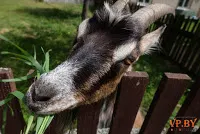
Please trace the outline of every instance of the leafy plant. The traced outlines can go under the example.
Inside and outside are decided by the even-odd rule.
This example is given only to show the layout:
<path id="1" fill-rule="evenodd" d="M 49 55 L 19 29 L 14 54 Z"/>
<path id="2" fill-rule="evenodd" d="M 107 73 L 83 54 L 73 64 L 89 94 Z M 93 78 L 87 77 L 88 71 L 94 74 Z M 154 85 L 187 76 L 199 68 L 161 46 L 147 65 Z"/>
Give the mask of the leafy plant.
<path id="1" fill-rule="evenodd" d="M 46 53 L 42 47 L 41 50 L 43 51 L 45 59 L 43 65 L 38 62 L 36 58 L 37 56 L 36 50 L 34 46 L 34 54 L 33 56 L 29 53 L 5 37 L 1 35 L 0 34 L 0 39 L 1 39 L 7 42 L 11 45 L 16 48 L 20 51 L 20 54 L 6 51 L 1 52 L 1 54 L 5 55 L 9 55 L 13 59 L 21 61 L 31 67 L 36 70 L 36 73 L 34 73 L 24 76 L 18 78 L 10 79 L 4 79 L 0 80 L 0 82 L 13 82 L 24 81 L 29 79 L 35 77 L 38 79 L 43 73 L 49 72 L 49 64 L 50 58 L 49 54 L 51 50 L 48 50 Z M 44 116 L 40 116 L 36 115 L 33 113 L 29 113 L 29 116 L 27 125 L 25 129 L 22 133 L 25 134 L 34 133 L 39 134 L 43 134 L 51 122 L 54 116 L 52 115 Z M 23 102 L 24 96 L 24 94 L 23 93 L 19 91 L 16 91 L 9 94 L 8 94 L 7 98 L 1 101 L 0 102 L 0 106 L 1 106 L 5 105 L 4 109 L 3 114 L 4 119 L 3 120 L 4 122 L 2 126 L 2 132 L 5 133 L 4 128 L 5 128 L 6 120 L 6 114 L 9 107 L 8 101 L 9 102 L 15 97 L 19 99 L 19 100 Z"/>

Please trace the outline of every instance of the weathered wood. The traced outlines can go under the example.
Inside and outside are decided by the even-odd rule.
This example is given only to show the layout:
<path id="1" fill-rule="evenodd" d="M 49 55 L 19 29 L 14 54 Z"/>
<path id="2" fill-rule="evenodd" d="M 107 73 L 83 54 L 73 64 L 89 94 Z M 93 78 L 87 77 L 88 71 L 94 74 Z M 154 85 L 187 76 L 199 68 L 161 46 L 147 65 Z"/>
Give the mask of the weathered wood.
<path id="1" fill-rule="evenodd" d="M 185 38 L 185 42 L 183 42 L 184 44 L 180 51 L 180 53 L 177 58 L 177 62 L 180 64 L 182 61 L 183 57 L 186 52 L 188 48 L 189 43 L 190 45 L 191 39 L 189 38 Z"/>
<path id="2" fill-rule="evenodd" d="M 198 28 L 197 27 L 198 30 L 195 34 L 193 38 L 192 37 L 191 47 L 190 45 L 190 50 L 188 52 L 187 57 L 185 57 L 186 59 L 185 68 L 186 66 L 189 70 L 192 66 L 194 65 L 192 65 L 196 54 L 197 54 L 199 50 L 199 46 L 200 34 L 199 32 L 200 28 L 200 24 Z"/>
<path id="3" fill-rule="evenodd" d="M 188 25 L 190 25 L 191 20 L 190 19 L 186 19 L 184 23 L 184 21 L 182 21 L 183 28 L 182 29 L 179 25 L 180 29 L 179 31 L 180 37 L 179 41 L 178 39 L 176 43 L 178 44 L 177 47 L 177 48 L 173 56 L 173 58 L 176 62 L 178 59 L 177 59 L 181 51 L 182 46 L 183 47 L 185 39 L 185 36 L 183 36 L 186 31 L 187 33 L 187 29 Z"/>
<path id="4" fill-rule="evenodd" d="M 184 36 L 183 39 L 181 43 L 179 43 L 179 46 L 181 46 L 179 51 L 176 57 L 176 60 L 179 64 L 181 62 L 180 59 L 180 58 L 183 53 L 183 52 L 187 45 L 189 38 L 187 38 L 191 35 L 192 36 L 194 35 L 190 33 L 192 32 L 189 32 L 189 29 L 192 23 L 192 19 L 188 18 L 187 21 L 188 19 L 188 23 L 185 23 L 185 27 L 184 25 L 183 29 L 185 33 L 185 38 Z M 186 35 L 187 33 L 188 35 L 187 37 Z"/>
<path id="5" fill-rule="evenodd" d="M 184 37 L 181 35 L 179 35 L 179 40 L 178 38 L 176 42 L 175 42 L 177 45 L 176 49 L 173 55 L 172 59 L 177 62 L 177 57 L 183 44 L 183 42 L 185 38 L 186 37 Z"/>
<path id="6" fill-rule="evenodd" d="M 192 39 L 191 44 L 190 42 L 189 47 L 184 57 L 183 58 L 182 64 L 180 65 L 184 66 L 187 66 L 189 62 L 188 60 L 190 60 L 192 56 L 194 53 L 193 53 L 196 49 L 197 47 L 198 49 L 198 46 L 194 44 L 197 42 L 198 36 L 197 36 L 199 32 L 200 28 L 200 24 L 197 28 L 194 28 L 196 26 L 192 27 L 195 29 L 193 29 L 192 33 L 194 33 L 196 29 L 197 29 L 196 33 L 194 35 L 191 39 Z M 197 21 L 195 24 L 197 25 Z"/>
<path id="7" fill-rule="evenodd" d="M 77 128 L 77 134 L 96 134 L 97 130 L 98 120 L 99 122 L 99 116 L 102 105 L 102 101 L 99 101 L 99 102 L 89 105 L 85 105 L 80 107 L 78 113 L 78 119 L 77 123 L 78 121 Z"/>
<path id="8" fill-rule="evenodd" d="M 178 46 L 177 43 L 174 42 L 177 42 L 178 38 L 180 38 L 180 34 L 179 36 L 180 32 L 179 33 L 180 29 L 181 24 L 182 25 L 184 18 L 184 16 L 176 16 L 176 17 L 173 24 L 172 23 L 171 29 L 169 33 L 168 38 L 163 41 L 163 43 L 167 43 L 166 47 L 167 45 L 172 46 L 168 48 L 169 56 L 173 56 L 174 53 Z M 169 49 L 170 48 L 172 49 Z"/>
<path id="9" fill-rule="evenodd" d="M 180 56 L 178 60 L 178 63 L 181 64 L 183 60 L 184 55 L 185 55 L 188 50 L 190 43 L 191 45 L 191 40 L 192 39 L 188 38 L 187 39 L 184 46 L 182 51 L 181 52 Z"/>
<path id="10" fill-rule="evenodd" d="M 173 15 L 170 15 L 169 22 L 169 24 L 168 24 L 166 29 L 165 32 L 164 31 L 162 38 L 163 36 L 163 40 L 161 45 L 164 51 L 163 52 L 164 54 L 168 56 L 170 52 L 171 48 L 172 50 L 173 43 L 170 42 L 173 42 L 173 39 L 174 41 L 177 34 L 172 28 L 174 23 L 176 20 Z M 172 35 L 173 33 L 173 37 Z"/>
<path id="11" fill-rule="evenodd" d="M 17 99 L 13 99 L 9 105 L 12 107 L 14 115 L 12 116 L 10 109 L 8 109 L 7 113 L 7 117 L 5 129 L 5 134 L 19 134 L 22 129 L 23 131 L 25 124 L 21 111 L 21 109 L 19 103 Z M 11 92 L 16 91 L 16 86 L 14 82 L 5 83 L 1 82 L 0 83 L 0 101 L 6 98 L 7 95 Z M 0 68 L 0 79 L 9 79 L 13 78 L 13 74 L 11 69 L 9 68 Z M 3 116 L 2 114 L 4 106 L 0 107 L 0 127 L 2 127 L 2 122 Z"/>
<path id="12" fill-rule="evenodd" d="M 190 70 L 196 74 L 197 74 L 199 68 L 198 68 L 200 65 L 200 61 L 199 63 L 200 57 L 200 46 L 199 48 L 200 44 L 200 31 L 196 36 L 197 40 L 196 41 L 196 45 L 197 47 L 194 52 L 194 54 L 195 52 L 194 57 L 193 56 L 191 61 L 193 62 L 190 63 L 189 70 Z"/>
<path id="13" fill-rule="evenodd" d="M 148 74 L 144 72 L 128 72 L 122 79 L 120 85 L 119 84 L 118 94 L 115 105 L 115 109 L 114 109 L 112 121 L 109 134 L 130 134 L 131 130 L 133 126 L 134 121 L 144 94 L 144 92 L 148 83 Z"/>
<path id="14" fill-rule="evenodd" d="M 184 116 L 187 120 L 187 118 L 197 118 L 198 121 L 200 119 L 200 76 L 193 85 L 190 92 L 188 96 L 184 102 L 184 103 L 178 113 L 176 117 L 177 118 L 182 117 L 184 120 Z M 175 133 L 180 134 L 178 133 L 183 134 L 191 134 L 192 129 L 192 128 L 187 127 L 189 128 L 183 128 L 183 129 L 182 131 L 178 131 Z M 174 133 L 173 129 L 169 129 L 168 132 L 168 134 L 170 134 Z M 188 131 L 184 131 L 184 129 L 188 129 L 186 130 Z M 197 122 L 197 121 L 195 122 L 196 124 Z M 191 130 L 189 130 L 190 128 Z"/>
<path id="15" fill-rule="evenodd" d="M 166 123 L 173 111 L 178 102 L 185 90 L 190 80 L 191 80 L 189 76 L 182 74 L 165 73 L 155 94 L 153 100 L 151 104 L 148 112 L 145 118 L 145 120 L 141 129 L 140 134 L 160 134 L 162 131 Z"/>
<path id="16" fill-rule="evenodd" d="M 199 61 L 200 57 L 200 48 L 195 49 L 198 51 L 194 54 L 194 56 L 189 64 L 188 69 L 189 70 L 193 71 L 191 72 L 196 72 L 196 67 L 197 69 L 198 65 L 200 65 Z M 200 43 L 198 41 L 197 43 L 198 47 Z"/>

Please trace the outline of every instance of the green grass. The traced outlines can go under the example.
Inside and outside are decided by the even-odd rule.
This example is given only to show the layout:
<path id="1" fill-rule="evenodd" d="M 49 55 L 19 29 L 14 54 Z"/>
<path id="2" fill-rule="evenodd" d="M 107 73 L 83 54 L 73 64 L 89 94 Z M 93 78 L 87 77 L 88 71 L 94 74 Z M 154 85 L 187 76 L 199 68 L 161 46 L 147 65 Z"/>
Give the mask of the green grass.
<path id="1" fill-rule="evenodd" d="M 79 23 L 80 23 L 81 5 L 76 5 L 54 4 L 48 4 L 35 2 L 32 0 L 17 0 L 19 1 L 11 0 L 1 1 L 0 10 L 0 33 L 4 32 L 3 35 L 9 38 L 9 39 L 23 47 L 26 50 L 33 53 L 33 45 L 35 45 L 38 53 L 38 58 L 42 57 L 42 53 L 40 47 L 46 48 L 44 50 L 52 49 L 51 65 L 50 68 L 54 67 L 60 63 L 66 58 L 69 53 L 72 46 L 72 43 L 76 33 L 76 29 Z M 19 76 L 26 73 L 28 69 L 23 65 L 21 63 L 10 60 L 9 57 L 2 57 L 1 55 L 0 65 L 4 67 L 12 67 L 14 70 L 15 76 Z M 0 50 L 17 51 L 7 44 L 0 40 Z M 5 33 L 4 31 L 9 31 Z"/>
<path id="2" fill-rule="evenodd" d="M 43 57 L 43 53 L 41 51 L 40 47 L 42 47 L 46 50 L 52 49 L 51 55 L 52 55 L 50 63 L 51 63 L 50 68 L 53 68 L 60 63 L 66 58 L 69 53 L 72 46 L 72 43 L 76 33 L 76 29 L 81 20 L 80 16 L 81 12 L 81 5 L 76 5 L 54 4 L 48 4 L 35 2 L 32 0 L 17 0 L 19 1 L 11 0 L 1 1 L 0 10 L 0 33 L 7 37 L 12 41 L 19 45 L 23 48 L 33 54 L 33 45 L 35 45 L 37 50 L 38 58 L 41 61 L 40 57 Z M 22 76 L 28 72 L 29 68 L 19 62 L 12 60 L 8 57 L 0 55 L 0 67 L 10 67 L 13 69 L 15 77 Z M 8 50 L 13 52 L 17 51 L 16 49 L 4 42 L 0 40 L 0 51 L 4 51 Z"/>
<path id="3" fill-rule="evenodd" d="M 50 68 L 52 69 L 65 60 L 70 51 L 72 47 L 72 43 L 76 34 L 77 27 L 81 20 L 80 13 L 81 15 L 81 5 L 77 5 L 69 4 L 68 5 L 62 4 L 50 4 L 35 2 L 32 0 L 17 0 L 19 1 L 11 0 L 7 0 L 5 1 L 1 1 L 0 8 L 0 34 L 2 34 L 29 52 L 33 54 L 33 46 L 35 45 L 37 53 L 37 59 L 40 61 L 44 61 L 43 57 L 44 57 L 40 47 L 42 47 L 46 50 L 53 49 L 50 53 L 51 58 L 50 63 Z M 14 75 L 16 77 L 24 76 L 28 73 L 29 67 L 21 62 L 10 59 L 8 56 L 0 55 L 0 67 L 9 67 L 13 69 Z M 0 51 L 9 51 L 19 53 L 19 51 L 4 41 L 0 40 Z M 27 91 L 29 84 L 24 82 L 18 82 L 17 85 L 18 90 L 25 92 Z M 24 113 L 24 117 L 26 121 L 28 117 Z M 21 107 L 25 110 L 24 106 Z"/>
<path id="4" fill-rule="evenodd" d="M 40 61 L 42 61 L 43 54 L 41 51 L 40 47 L 42 47 L 46 50 L 53 49 L 50 53 L 51 58 L 50 63 L 50 67 L 51 69 L 55 67 L 60 63 L 65 60 L 70 51 L 72 47 L 72 43 L 76 34 L 77 27 L 81 20 L 81 5 L 65 4 L 48 4 L 44 3 L 36 2 L 32 0 L 2 0 L 0 6 L 0 34 L 2 34 L 8 38 L 12 41 L 18 44 L 23 48 L 29 52 L 33 54 L 33 45 L 37 46 L 36 47 L 38 57 L 36 58 Z M 150 82 L 146 90 L 145 95 L 143 99 L 142 104 L 144 111 L 147 111 L 154 94 L 158 86 L 162 76 L 164 72 L 182 72 L 179 68 L 168 61 L 161 56 L 157 54 L 153 54 L 150 56 L 142 56 L 134 67 L 136 71 L 146 71 L 149 75 Z M 30 68 L 18 61 L 12 60 L 9 57 L 0 55 L 0 67 L 12 67 L 15 77 L 23 76 L 27 73 Z M 0 40 L 0 51 L 7 51 L 18 52 L 15 48 Z M 28 84 L 22 82 L 17 84 L 17 88 L 21 91 L 25 92 L 28 88 Z M 26 114 L 24 114 L 26 120 L 27 119 Z M 180 100 L 183 101 L 184 97 Z"/>

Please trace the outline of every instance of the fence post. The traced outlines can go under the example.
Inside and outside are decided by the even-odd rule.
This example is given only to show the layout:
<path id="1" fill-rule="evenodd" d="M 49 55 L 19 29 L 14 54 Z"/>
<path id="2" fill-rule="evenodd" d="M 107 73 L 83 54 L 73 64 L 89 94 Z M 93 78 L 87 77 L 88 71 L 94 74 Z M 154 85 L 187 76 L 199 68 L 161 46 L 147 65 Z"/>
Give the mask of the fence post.
<path id="1" fill-rule="evenodd" d="M 17 99 L 13 99 L 9 104 L 12 108 L 14 115 L 11 114 L 10 109 L 8 109 L 7 113 L 7 117 L 5 129 L 5 133 L 8 134 L 20 134 L 20 131 L 24 129 L 25 123 L 22 114 L 20 110 L 21 110 L 19 103 Z M 16 86 L 14 82 L 12 82 L 6 83 L 0 82 L 0 101 L 4 99 L 10 92 L 16 91 Z M 0 68 L 0 79 L 9 79 L 13 78 L 13 74 L 11 69 L 9 68 Z M 2 114 L 4 106 L 0 107 L 0 127 L 2 127 L 2 118 L 3 120 Z"/>
<path id="2" fill-rule="evenodd" d="M 134 121 L 144 94 L 146 87 L 148 83 L 148 74 L 144 72 L 129 72 L 124 76 L 123 77 L 119 86 L 117 98 L 115 104 L 112 120 L 109 134 L 130 134 L 131 131 L 133 126 Z"/>
<path id="3" fill-rule="evenodd" d="M 99 120 L 99 116 L 100 112 L 103 102 L 102 99 L 101 101 L 88 105 L 81 106 L 79 109 L 78 114 L 78 118 L 77 123 L 78 121 L 77 128 L 77 134 L 96 134 L 97 130 L 97 128 Z"/>
<path id="4" fill-rule="evenodd" d="M 165 73 L 160 83 L 159 87 L 154 96 L 153 100 L 151 104 L 148 112 L 145 118 L 145 120 L 141 129 L 140 134 L 161 134 L 162 131 L 166 123 L 173 111 L 179 100 L 187 87 L 188 84 L 190 80 L 191 80 L 189 76 L 184 74 L 166 73 Z"/>
<path id="5" fill-rule="evenodd" d="M 184 119 L 185 116 L 185 119 L 190 118 L 197 118 L 197 122 L 196 120 L 195 125 L 200 118 L 200 105 L 199 107 L 200 103 L 200 76 L 192 86 L 191 90 L 189 94 L 184 102 L 184 103 L 178 113 L 176 117 L 177 118 L 181 117 L 182 118 Z M 193 133 L 191 132 L 193 128 L 192 127 L 188 127 L 187 129 L 186 127 L 187 131 L 183 131 L 185 130 L 178 132 L 180 131 L 175 132 L 178 134 L 180 133 L 183 134 L 189 134 Z M 169 129 L 168 132 L 168 134 L 174 133 L 173 129 Z"/>

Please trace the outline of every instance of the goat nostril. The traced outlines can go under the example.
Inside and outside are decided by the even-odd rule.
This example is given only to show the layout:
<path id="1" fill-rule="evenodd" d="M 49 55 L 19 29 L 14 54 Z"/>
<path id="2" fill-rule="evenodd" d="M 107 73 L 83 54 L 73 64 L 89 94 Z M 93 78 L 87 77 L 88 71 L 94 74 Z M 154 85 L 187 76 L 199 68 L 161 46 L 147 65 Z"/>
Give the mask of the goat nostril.
<path id="1" fill-rule="evenodd" d="M 47 96 L 35 96 L 34 98 L 33 96 L 33 101 L 40 101 L 44 102 L 50 100 L 51 98 Z"/>
<path id="2" fill-rule="evenodd" d="M 32 100 L 35 101 L 39 101 L 43 102 L 47 101 L 51 99 L 51 97 L 50 97 L 46 95 L 47 96 L 37 95 L 35 90 L 33 90 L 32 95 Z"/>

